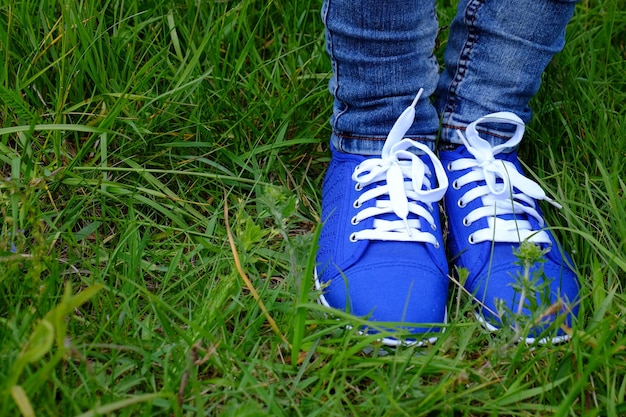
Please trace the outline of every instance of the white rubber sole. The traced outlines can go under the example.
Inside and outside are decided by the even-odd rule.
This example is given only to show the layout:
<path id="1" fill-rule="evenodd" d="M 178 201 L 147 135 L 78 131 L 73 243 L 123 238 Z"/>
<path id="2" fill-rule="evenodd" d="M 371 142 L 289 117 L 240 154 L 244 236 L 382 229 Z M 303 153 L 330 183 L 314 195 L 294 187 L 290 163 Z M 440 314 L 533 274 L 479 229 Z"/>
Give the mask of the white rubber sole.
<path id="1" fill-rule="evenodd" d="M 569 341 L 570 337 L 569 335 L 564 335 L 560 336 L 556 336 L 552 338 L 546 337 L 540 339 L 529 337 L 522 339 L 527 344 L 533 344 L 537 343 L 543 345 L 550 343 L 554 344 L 558 344 L 563 343 Z M 484 318 L 484 317 L 477 312 L 474 312 L 474 315 L 478 322 L 490 332 L 496 332 L 501 329 L 488 322 Z"/>

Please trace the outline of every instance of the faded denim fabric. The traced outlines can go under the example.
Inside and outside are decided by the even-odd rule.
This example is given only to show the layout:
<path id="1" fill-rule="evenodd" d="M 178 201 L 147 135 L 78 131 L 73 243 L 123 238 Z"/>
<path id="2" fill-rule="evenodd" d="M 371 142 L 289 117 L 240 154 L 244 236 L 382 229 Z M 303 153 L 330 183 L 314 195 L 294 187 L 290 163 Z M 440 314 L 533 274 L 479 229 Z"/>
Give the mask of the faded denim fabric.
<path id="1" fill-rule="evenodd" d="M 445 66 L 441 76 L 433 52 L 438 27 L 434 0 L 324 0 L 322 15 L 326 28 L 327 49 L 331 59 L 333 74 L 329 87 L 334 99 L 331 141 L 337 150 L 368 155 L 380 154 L 385 139 L 395 120 L 411 102 L 420 88 L 424 88 L 424 93 L 416 109 L 415 122 L 406 137 L 426 141 L 432 149 L 441 124 L 441 143 L 460 143 L 455 130 L 463 130 L 468 124 L 489 113 L 507 111 L 515 113 L 527 123 L 532 116 L 528 104 L 539 88 L 543 71 L 555 53 L 564 47 L 565 29 L 574 12 L 575 0 L 461 0 L 450 28 L 449 39 L 444 56 Z M 509 133 L 499 126 L 487 126 L 488 139 L 495 145 L 507 139 Z"/>

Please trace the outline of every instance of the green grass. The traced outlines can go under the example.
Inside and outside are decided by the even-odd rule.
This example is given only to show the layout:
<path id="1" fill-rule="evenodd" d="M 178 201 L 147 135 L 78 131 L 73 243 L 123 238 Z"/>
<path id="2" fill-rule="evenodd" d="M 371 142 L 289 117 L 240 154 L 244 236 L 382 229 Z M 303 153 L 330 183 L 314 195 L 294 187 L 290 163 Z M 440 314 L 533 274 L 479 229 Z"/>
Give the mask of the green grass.
<path id="1" fill-rule="evenodd" d="M 522 151 L 529 169 L 563 205 L 563 210 L 546 209 L 549 220 L 577 262 L 583 284 L 582 317 L 568 345 L 532 347 L 510 343 L 513 333 L 486 334 L 470 315 L 471 301 L 456 286 L 450 294 L 450 326 L 433 347 L 384 350 L 373 338 L 344 330 L 354 317 L 327 318 L 311 290 L 311 269 L 320 213 L 320 185 L 326 163 L 330 99 L 326 88 L 329 72 L 319 15 L 320 1 L 283 1 L 39 2 L 29 0 L 0 3 L 0 407 L 0 415 L 70 416 L 205 415 L 241 416 L 446 415 L 626 415 L 626 296 L 626 203 L 624 197 L 626 170 L 626 5 L 623 0 L 583 0 L 569 28 L 567 48 L 550 64 L 533 107 L 536 113 Z M 263 309 L 236 268 L 236 257 L 262 301 Z M 452 17 L 454 5 L 441 1 L 442 25 Z M 237 252 L 232 252 L 225 225 L 225 207 Z"/>

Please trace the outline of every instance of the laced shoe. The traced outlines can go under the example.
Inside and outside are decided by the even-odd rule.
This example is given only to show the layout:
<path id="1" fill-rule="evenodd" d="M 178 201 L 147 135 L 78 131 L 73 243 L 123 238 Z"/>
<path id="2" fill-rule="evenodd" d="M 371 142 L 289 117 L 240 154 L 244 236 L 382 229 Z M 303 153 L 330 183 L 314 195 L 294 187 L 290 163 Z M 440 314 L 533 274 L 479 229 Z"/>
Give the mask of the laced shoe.
<path id="1" fill-rule="evenodd" d="M 383 343 L 393 346 L 403 343 L 422 343 L 423 333 L 440 331 L 437 325 L 445 321 L 448 285 L 447 268 L 437 201 L 442 199 L 448 184 L 443 167 L 433 152 L 423 144 L 403 137 L 413 122 L 415 113 L 414 108 L 422 90 L 395 123 L 387 138 L 380 157 L 370 157 L 339 152 L 331 146 L 332 157 L 322 188 L 322 211 L 323 225 L 320 237 L 315 282 L 318 289 L 322 291 L 320 302 L 326 306 L 345 311 L 375 322 L 389 324 L 384 328 L 404 328 L 417 335 L 416 340 L 400 341 L 393 338 L 383 338 Z"/>
<path id="2" fill-rule="evenodd" d="M 549 199 L 539 185 L 524 176 L 515 151 L 524 134 L 524 122 L 514 114 L 502 111 L 483 117 L 468 126 L 465 133 L 458 132 L 463 144 L 453 150 L 441 151 L 440 156 L 451 185 L 446 195 L 445 204 L 449 227 L 448 252 L 451 262 L 468 271 L 465 287 L 474 297 L 480 307 L 479 319 L 491 330 L 496 330 L 501 324 L 503 318 L 519 314 L 530 319 L 532 329 L 525 339 L 529 343 L 551 341 L 555 343 L 569 339 L 562 329 L 548 336 L 545 332 L 546 328 L 559 315 L 569 327 L 577 315 L 579 288 L 576 274 L 572 270 L 572 261 L 560 248 L 544 221 L 536 200 L 546 200 L 559 207 L 556 203 Z M 526 268 L 528 278 L 534 280 L 529 292 L 523 292 L 520 278 L 526 271 L 514 253 L 522 241 L 531 241 L 545 252 L 542 261 Z M 515 125 L 515 133 L 505 144 L 493 146 L 478 134 L 478 125 L 487 123 L 502 123 Z"/>

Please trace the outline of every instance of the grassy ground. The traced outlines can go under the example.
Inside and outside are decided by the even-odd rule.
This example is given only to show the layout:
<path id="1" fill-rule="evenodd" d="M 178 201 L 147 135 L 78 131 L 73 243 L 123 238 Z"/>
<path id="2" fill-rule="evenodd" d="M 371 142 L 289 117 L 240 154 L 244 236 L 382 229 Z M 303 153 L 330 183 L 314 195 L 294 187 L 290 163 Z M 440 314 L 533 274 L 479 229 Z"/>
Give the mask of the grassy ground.
<path id="1" fill-rule="evenodd" d="M 326 90 L 329 66 L 323 47 L 320 1 L 268 1 L 50 2 L 27 0 L 0 3 L 0 415 L 76 416 L 115 415 L 331 416 L 336 415 L 626 415 L 626 296 L 626 203 L 624 199 L 626 168 L 626 5 L 623 0 L 583 0 L 568 32 L 568 45 L 549 67 L 541 90 L 534 102 L 535 115 L 523 153 L 530 169 L 564 206 L 560 211 L 548 209 L 549 220 L 577 261 L 584 289 L 581 318 L 568 345 L 532 347 L 510 343 L 511 332 L 487 335 L 472 318 L 469 298 L 454 287 L 450 298 L 450 327 L 433 347 L 384 350 L 371 339 L 342 329 L 356 318 L 327 319 L 311 291 L 312 248 L 320 214 L 320 185 L 326 162 L 330 99 Z M 450 21 L 454 6 L 441 0 L 442 25 Z"/>

